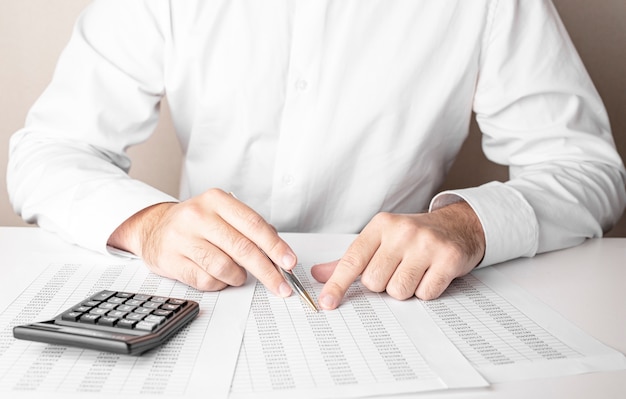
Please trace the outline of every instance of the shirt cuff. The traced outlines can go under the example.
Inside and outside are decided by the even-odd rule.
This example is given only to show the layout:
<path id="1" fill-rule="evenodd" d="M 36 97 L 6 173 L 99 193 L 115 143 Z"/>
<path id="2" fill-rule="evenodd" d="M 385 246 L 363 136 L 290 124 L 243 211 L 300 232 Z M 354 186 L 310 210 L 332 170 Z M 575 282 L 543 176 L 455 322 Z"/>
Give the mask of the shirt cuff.
<path id="1" fill-rule="evenodd" d="M 485 255 L 478 267 L 491 265 L 520 257 L 530 257 L 536 254 L 538 246 L 538 223 L 534 211 L 530 205 L 519 192 L 503 183 L 499 182 L 491 182 L 481 186 L 456 190 L 450 190 L 439 193 L 432 200 L 429 207 L 429 212 L 462 200 L 469 204 L 477 215 L 483 227 L 486 242 Z"/>
<path id="2" fill-rule="evenodd" d="M 165 202 L 179 202 L 179 200 L 148 185 L 136 180 L 128 179 L 111 184 L 81 201 L 76 202 L 73 211 L 69 231 L 72 240 L 78 245 L 101 253 L 122 256 L 122 252 L 113 251 L 107 244 L 110 235 L 127 219 L 138 212 L 152 205 Z"/>

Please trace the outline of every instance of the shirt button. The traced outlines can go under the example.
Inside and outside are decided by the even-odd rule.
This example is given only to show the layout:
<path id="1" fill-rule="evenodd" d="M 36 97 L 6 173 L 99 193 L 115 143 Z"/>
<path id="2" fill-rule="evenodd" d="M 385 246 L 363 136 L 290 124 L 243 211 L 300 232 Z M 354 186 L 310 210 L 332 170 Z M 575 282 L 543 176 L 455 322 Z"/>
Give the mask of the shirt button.
<path id="1" fill-rule="evenodd" d="M 296 89 L 300 91 L 304 91 L 306 90 L 308 86 L 308 82 L 307 81 L 303 79 L 298 79 L 295 85 Z"/>
<path id="2" fill-rule="evenodd" d="M 291 175 L 284 175 L 282 179 L 283 184 L 287 186 L 290 186 L 295 182 L 295 178 Z"/>

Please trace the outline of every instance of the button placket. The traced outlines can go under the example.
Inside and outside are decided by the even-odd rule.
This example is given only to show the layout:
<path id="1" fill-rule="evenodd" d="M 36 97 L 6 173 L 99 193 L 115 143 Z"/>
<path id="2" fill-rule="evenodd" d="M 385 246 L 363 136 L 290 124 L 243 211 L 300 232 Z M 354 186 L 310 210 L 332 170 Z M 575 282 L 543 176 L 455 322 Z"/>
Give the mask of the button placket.
<path id="1" fill-rule="evenodd" d="M 288 227 L 301 213 L 301 209 L 303 202 L 305 177 L 302 173 L 306 173 L 308 151 L 305 152 L 306 142 L 303 138 L 311 133 L 306 130 L 312 128 L 310 121 L 311 117 L 310 113 L 315 107 L 315 82 L 320 67 L 327 3 L 323 0 L 314 1 L 296 1 L 293 17 L 293 28 L 288 71 L 285 101 L 281 117 L 279 141 L 277 147 L 273 181 L 274 185 L 271 208 L 271 221 L 282 227 Z"/>

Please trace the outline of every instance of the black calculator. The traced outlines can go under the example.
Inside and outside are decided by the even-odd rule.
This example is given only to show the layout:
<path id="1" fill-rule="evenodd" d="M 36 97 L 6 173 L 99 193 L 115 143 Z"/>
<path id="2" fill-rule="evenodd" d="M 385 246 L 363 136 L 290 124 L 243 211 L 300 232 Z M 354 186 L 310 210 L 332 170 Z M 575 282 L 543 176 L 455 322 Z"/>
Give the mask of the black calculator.
<path id="1" fill-rule="evenodd" d="M 92 349 L 124 354 L 138 355 L 162 344 L 188 323 L 194 319 L 199 312 L 199 303 L 189 300 L 117 291 L 105 290 L 97 293 L 68 309 L 51 320 L 16 326 L 13 330 L 14 337 L 20 339 Z"/>

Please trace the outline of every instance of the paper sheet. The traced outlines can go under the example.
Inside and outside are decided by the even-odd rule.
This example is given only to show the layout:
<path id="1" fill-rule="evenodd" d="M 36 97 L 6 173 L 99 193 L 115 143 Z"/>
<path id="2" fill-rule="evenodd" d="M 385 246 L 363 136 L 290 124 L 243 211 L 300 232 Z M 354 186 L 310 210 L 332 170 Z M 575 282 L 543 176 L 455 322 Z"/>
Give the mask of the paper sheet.
<path id="1" fill-rule="evenodd" d="M 146 266 L 137 263 L 115 265 L 51 264 L 0 316 L 0 396 L 15 398 L 41 397 L 43 392 L 49 397 L 86 397 L 101 396 L 121 398 L 180 397 L 206 397 L 206 391 L 211 392 L 211 398 L 228 397 L 230 383 L 248 314 L 254 283 L 250 281 L 242 288 L 214 293 L 202 293 L 185 285 L 148 273 Z M 11 334 L 14 325 L 50 319 L 86 297 L 103 289 L 136 292 L 189 299 L 199 302 L 201 310 L 199 316 L 160 348 L 137 357 L 17 340 Z"/>
<path id="2" fill-rule="evenodd" d="M 0 396 L 15 398 L 114 397 L 119 398 L 186 397 L 226 397 L 231 389 L 233 397 L 286 397 L 296 393 L 301 397 L 348 397 L 478 386 L 486 384 L 476 370 L 491 382 L 575 374 L 594 371 L 626 369 L 626 361 L 622 354 L 598 342 L 490 267 L 456 281 L 440 300 L 425 302 L 416 300 L 396 301 L 383 294 L 374 294 L 355 284 L 339 311 L 314 314 L 295 295 L 284 300 L 267 294 L 261 286 L 257 291 L 251 278 L 243 288 L 225 290 L 218 293 L 200 293 L 183 285 L 152 275 L 141 263 L 106 265 L 97 262 L 37 264 L 39 276 L 30 269 L 24 271 L 33 281 L 23 291 L 12 284 L 2 293 L 6 307 L 0 314 Z M 193 299 L 201 303 L 201 314 L 191 325 L 158 350 L 139 357 L 132 357 L 14 340 L 11 329 L 14 325 L 47 319 L 102 288 L 135 291 Z M 295 235 L 290 237 L 297 245 L 303 266 L 335 258 L 345 246 L 332 241 L 336 254 L 322 253 L 330 241 Z M 320 286 L 300 270 L 297 274 L 317 297 Z M 253 295 L 257 295 L 250 318 L 248 314 Z M 238 359 L 244 328 L 248 331 Z"/>
<path id="3" fill-rule="evenodd" d="M 432 332 L 428 344 L 437 346 L 437 356 L 446 360 L 446 368 L 433 367 L 418 349 L 419 337 L 407 335 L 381 297 L 356 285 L 348 292 L 350 305 L 339 311 L 314 313 L 295 295 L 285 299 L 275 297 L 250 279 L 245 287 L 213 293 L 203 293 L 176 282 L 152 274 L 141 264 L 128 265 L 52 264 L 0 314 L 0 394 L 8 393 L 15 398 L 40 397 L 43 392 L 49 397 L 115 397 L 119 398 L 186 397 L 205 397 L 208 391 L 213 399 L 228 396 L 234 373 L 233 396 L 261 397 L 265 392 L 274 398 L 288 396 L 296 386 L 301 397 L 355 397 L 462 387 L 483 386 L 487 384 L 432 322 L 426 330 Z M 137 357 L 17 340 L 12 337 L 11 329 L 14 325 L 49 319 L 102 288 L 192 299 L 200 303 L 201 313 L 191 324 L 158 349 Z M 242 346 L 239 369 L 246 373 L 235 373 L 235 368 L 245 328 L 249 344 Z M 309 290 L 311 283 L 299 267 L 296 272 Z M 248 317 L 251 302 L 253 313 Z"/>
<path id="4" fill-rule="evenodd" d="M 479 385 L 462 362 L 455 360 L 455 350 L 447 350 L 451 342 L 484 378 L 491 383 L 570 375 L 588 372 L 626 369 L 626 359 L 623 354 L 604 345 L 578 328 L 492 268 L 486 268 L 456 280 L 441 298 L 431 301 L 410 300 L 397 301 L 385 295 L 372 293 L 357 283 L 350 290 L 338 311 L 313 314 L 296 296 L 283 300 L 267 294 L 263 287 L 257 287 L 232 388 L 231 398 L 264 397 L 346 397 L 394 394 Z M 321 284 L 310 280 L 309 273 L 296 272 L 309 291 L 318 296 Z M 395 365 L 403 372 L 394 376 Z"/>
<path id="5" fill-rule="evenodd" d="M 491 383 L 578 374 L 588 372 L 626 369 L 626 357 L 621 353 L 601 343 L 581 330 L 549 307 L 513 283 L 494 268 L 484 268 L 455 281 L 439 299 L 426 302 L 418 301 L 449 338 L 480 373 Z"/>
<path id="6" fill-rule="evenodd" d="M 343 304 L 338 310 L 314 312 L 295 295 L 285 299 L 274 297 L 261 284 L 257 285 L 231 392 L 231 398 L 257 398 L 261 397 L 282 398 L 336 398 L 361 397 L 384 394 L 412 393 L 438 389 L 485 386 L 486 382 L 476 372 L 432 322 L 425 320 L 417 334 L 409 335 L 386 303 L 385 296 L 371 292 L 358 283 L 350 288 Z M 297 266 L 295 272 L 307 290 L 317 297 L 322 285 L 310 278 L 310 264 Z M 431 353 L 431 359 L 426 358 L 420 349 L 426 346 L 437 349 Z M 446 367 L 434 367 L 429 360 L 435 360 Z M 428 340 L 421 339 L 428 334 Z"/>

